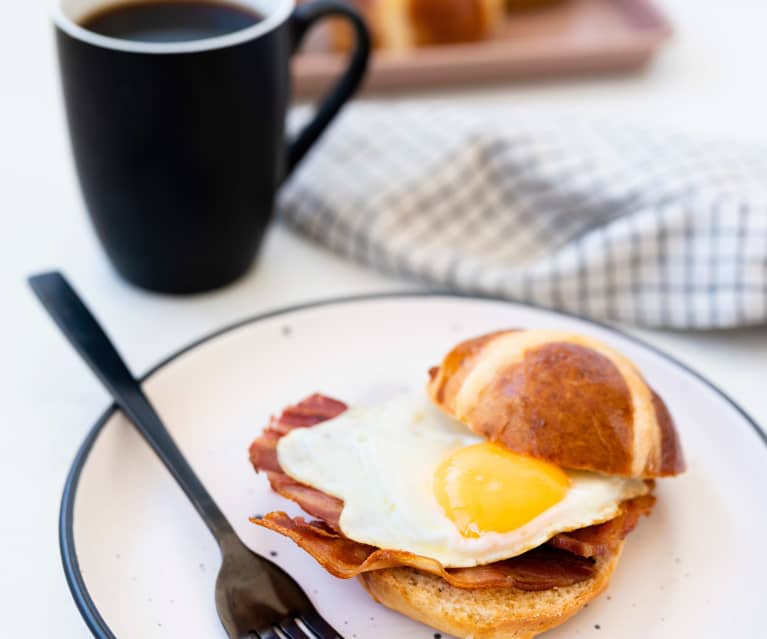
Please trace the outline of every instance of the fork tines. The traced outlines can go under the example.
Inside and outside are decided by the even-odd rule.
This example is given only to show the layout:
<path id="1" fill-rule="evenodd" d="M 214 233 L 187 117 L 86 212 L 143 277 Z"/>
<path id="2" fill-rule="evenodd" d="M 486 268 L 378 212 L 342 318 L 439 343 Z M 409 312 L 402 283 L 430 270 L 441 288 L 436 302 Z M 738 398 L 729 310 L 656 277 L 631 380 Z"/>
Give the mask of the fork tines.
<path id="1" fill-rule="evenodd" d="M 306 614 L 299 618 L 288 618 L 279 623 L 279 625 L 264 631 L 259 631 L 257 634 L 258 639 L 342 639 L 340 635 L 323 619 L 316 613 Z"/>
<path id="2" fill-rule="evenodd" d="M 342 639 L 341 635 L 314 610 L 302 614 L 299 620 L 307 627 L 320 639 Z"/>

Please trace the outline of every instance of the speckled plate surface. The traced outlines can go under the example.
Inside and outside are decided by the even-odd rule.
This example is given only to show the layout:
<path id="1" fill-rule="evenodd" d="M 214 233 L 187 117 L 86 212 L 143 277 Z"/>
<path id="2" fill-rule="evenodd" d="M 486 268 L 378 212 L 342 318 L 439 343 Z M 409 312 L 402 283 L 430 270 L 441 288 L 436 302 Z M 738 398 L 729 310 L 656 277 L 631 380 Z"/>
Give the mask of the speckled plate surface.
<path id="1" fill-rule="evenodd" d="M 334 579 L 289 541 L 248 523 L 248 516 L 276 509 L 298 512 L 292 505 L 270 493 L 266 480 L 253 472 L 247 460 L 247 447 L 273 413 L 317 390 L 356 404 L 376 401 L 425 381 L 427 369 L 458 340 L 503 327 L 557 327 L 591 334 L 622 350 L 637 363 L 653 386 L 663 395 L 678 423 L 690 470 L 681 478 L 659 482 L 659 505 L 631 536 L 623 559 L 606 594 L 546 638 L 605 637 L 612 639 L 756 637 L 762 625 L 767 554 L 761 551 L 766 529 L 767 450 L 763 434 L 741 409 L 700 377 L 649 347 L 605 327 L 552 312 L 494 300 L 436 295 L 394 295 L 338 300 L 264 315 L 206 338 L 160 365 L 146 377 L 145 388 L 177 441 L 244 541 L 256 551 L 271 556 L 302 584 L 322 614 L 347 637 L 430 639 L 435 631 L 383 608 L 371 601 L 357 582 Z M 219 559 L 215 542 L 166 471 L 120 413 L 110 409 L 96 425 L 75 460 L 63 499 L 60 531 L 65 568 L 77 602 L 92 631 L 98 637 L 214 639 L 225 637 L 214 608 L 213 587 Z"/>

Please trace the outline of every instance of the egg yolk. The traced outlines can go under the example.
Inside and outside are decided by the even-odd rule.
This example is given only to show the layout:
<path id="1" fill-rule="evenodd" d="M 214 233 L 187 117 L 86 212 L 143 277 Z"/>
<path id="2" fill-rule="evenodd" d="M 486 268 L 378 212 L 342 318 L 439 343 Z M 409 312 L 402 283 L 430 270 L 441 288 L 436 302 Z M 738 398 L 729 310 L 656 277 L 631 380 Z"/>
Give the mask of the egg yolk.
<path id="1" fill-rule="evenodd" d="M 568 490 L 570 482 L 566 474 L 556 465 L 514 453 L 493 443 L 485 442 L 459 449 L 448 455 L 440 464 L 434 478 L 434 492 L 438 502 L 463 536 L 477 537 L 484 532 L 504 533 L 519 528 L 564 498 Z"/>

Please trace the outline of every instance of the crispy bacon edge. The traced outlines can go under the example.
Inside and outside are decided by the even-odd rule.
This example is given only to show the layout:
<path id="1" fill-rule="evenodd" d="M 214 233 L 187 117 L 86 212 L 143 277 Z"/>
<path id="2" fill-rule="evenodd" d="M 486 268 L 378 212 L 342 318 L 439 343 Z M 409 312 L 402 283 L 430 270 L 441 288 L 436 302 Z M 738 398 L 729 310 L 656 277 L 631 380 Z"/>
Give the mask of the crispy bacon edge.
<path id="1" fill-rule="evenodd" d="M 546 544 L 514 558 L 483 566 L 448 570 L 435 560 L 402 551 L 380 549 L 350 540 L 341 533 L 338 521 L 343 505 L 343 501 L 298 482 L 281 472 L 275 448 L 280 438 L 295 428 L 310 427 L 339 415 L 348 408 L 343 402 L 316 393 L 296 405 L 288 407 L 277 419 L 273 417 L 261 436 L 254 441 L 249 450 L 250 459 L 256 471 L 265 471 L 273 491 L 295 502 L 306 512 L 320 521 L 307 522 L 303 517 L 291 518 L 283 512 L 269 513 L 266 517 L 250 519 L 254 523 L 286 536 L 310 554 L 330 573 L 339 578 L 351 578 L 363 572 L 406 565 L 441 577 L 450 584 L 464 589 L 510 587 L 533 591 L 565 586 L 589 579 L 595 572 L 595 559 L 611 553 L 633 529 L 641 516 L 650 512 L 655 500 L 651 494 L 624 502 L 619 516 L 604 523 L 557 535 Z"/>
<path id="2" fill-rule="evenodd" d="M 594 562 L 562 550 L 547 546 L 540 547 L 512 559 L 470 568 L 445 569 L 438 561 L 403 551 L 379 549 L 350 540 L 320 521 L 307 522 L 302 518 L 292 518 L 282 512 L 274 512 L 252 522 L 286 536 L 311 555 L 329 572 L 337 577 L 346 579 L 354 577 L 364 572 L 396 567 L 411 567 L 440 577 L 453 586 L 466 589 L 495 588 L 515 588 L 531 591 L 545 590 L 573 584 L 589 578 L 595 573 Z"/>

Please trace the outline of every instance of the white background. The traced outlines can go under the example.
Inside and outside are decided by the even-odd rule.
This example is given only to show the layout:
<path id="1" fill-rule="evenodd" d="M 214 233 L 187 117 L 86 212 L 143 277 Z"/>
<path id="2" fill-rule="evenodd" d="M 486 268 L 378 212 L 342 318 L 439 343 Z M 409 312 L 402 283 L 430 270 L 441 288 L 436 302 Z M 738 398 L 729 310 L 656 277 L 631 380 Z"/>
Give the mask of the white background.
<path id="1" fill-rule="evenodd" d="M 23 283 L 26 274 L 54 267 L 65 271 L 105 324 L 134 370 L 139 373 L 178 347 L 223 324 L 277 306 L 335 295 L 396 289 L 414 286 L 352 265 L 276 226 L 271 230 L 257 266 L 240 282 L 222 291 L 202 296 L 176 298 L 147 294 L 120 281 L 109 268 L 88 225 L 75 180 L 65 130 L 46 2 L 39 0 L 2 0 L 0 7 L 0 215 L 3 223 L 0 245 L 0 311 L 1 399 L 0 486 L 3 509 L 0 523 L 3 557 L 0 577 L 0 636 L 88 637 L 88 633 L 72 603 L 61 572 L 56 539 L 58 501 L 66 470 L 84 433 L 107 404 L 107 396 L 36 305 Z M 632 76 L 518 86 L 445 94 L 464 102 L 490 101 L 543 111 L 563 109 L 642 122 L 656 122 L 709 135 L 767 142 L 767 83 L 763 82 L 767 57 L 767 4 L 761 0 L 661 0 L 678 29 L 674 39 L 648 71 Z M 689 333 L 634 331 L 702 372 L 738 400 L 760 423 L 767 423 L 767 327 L 725 332 Z"/>

